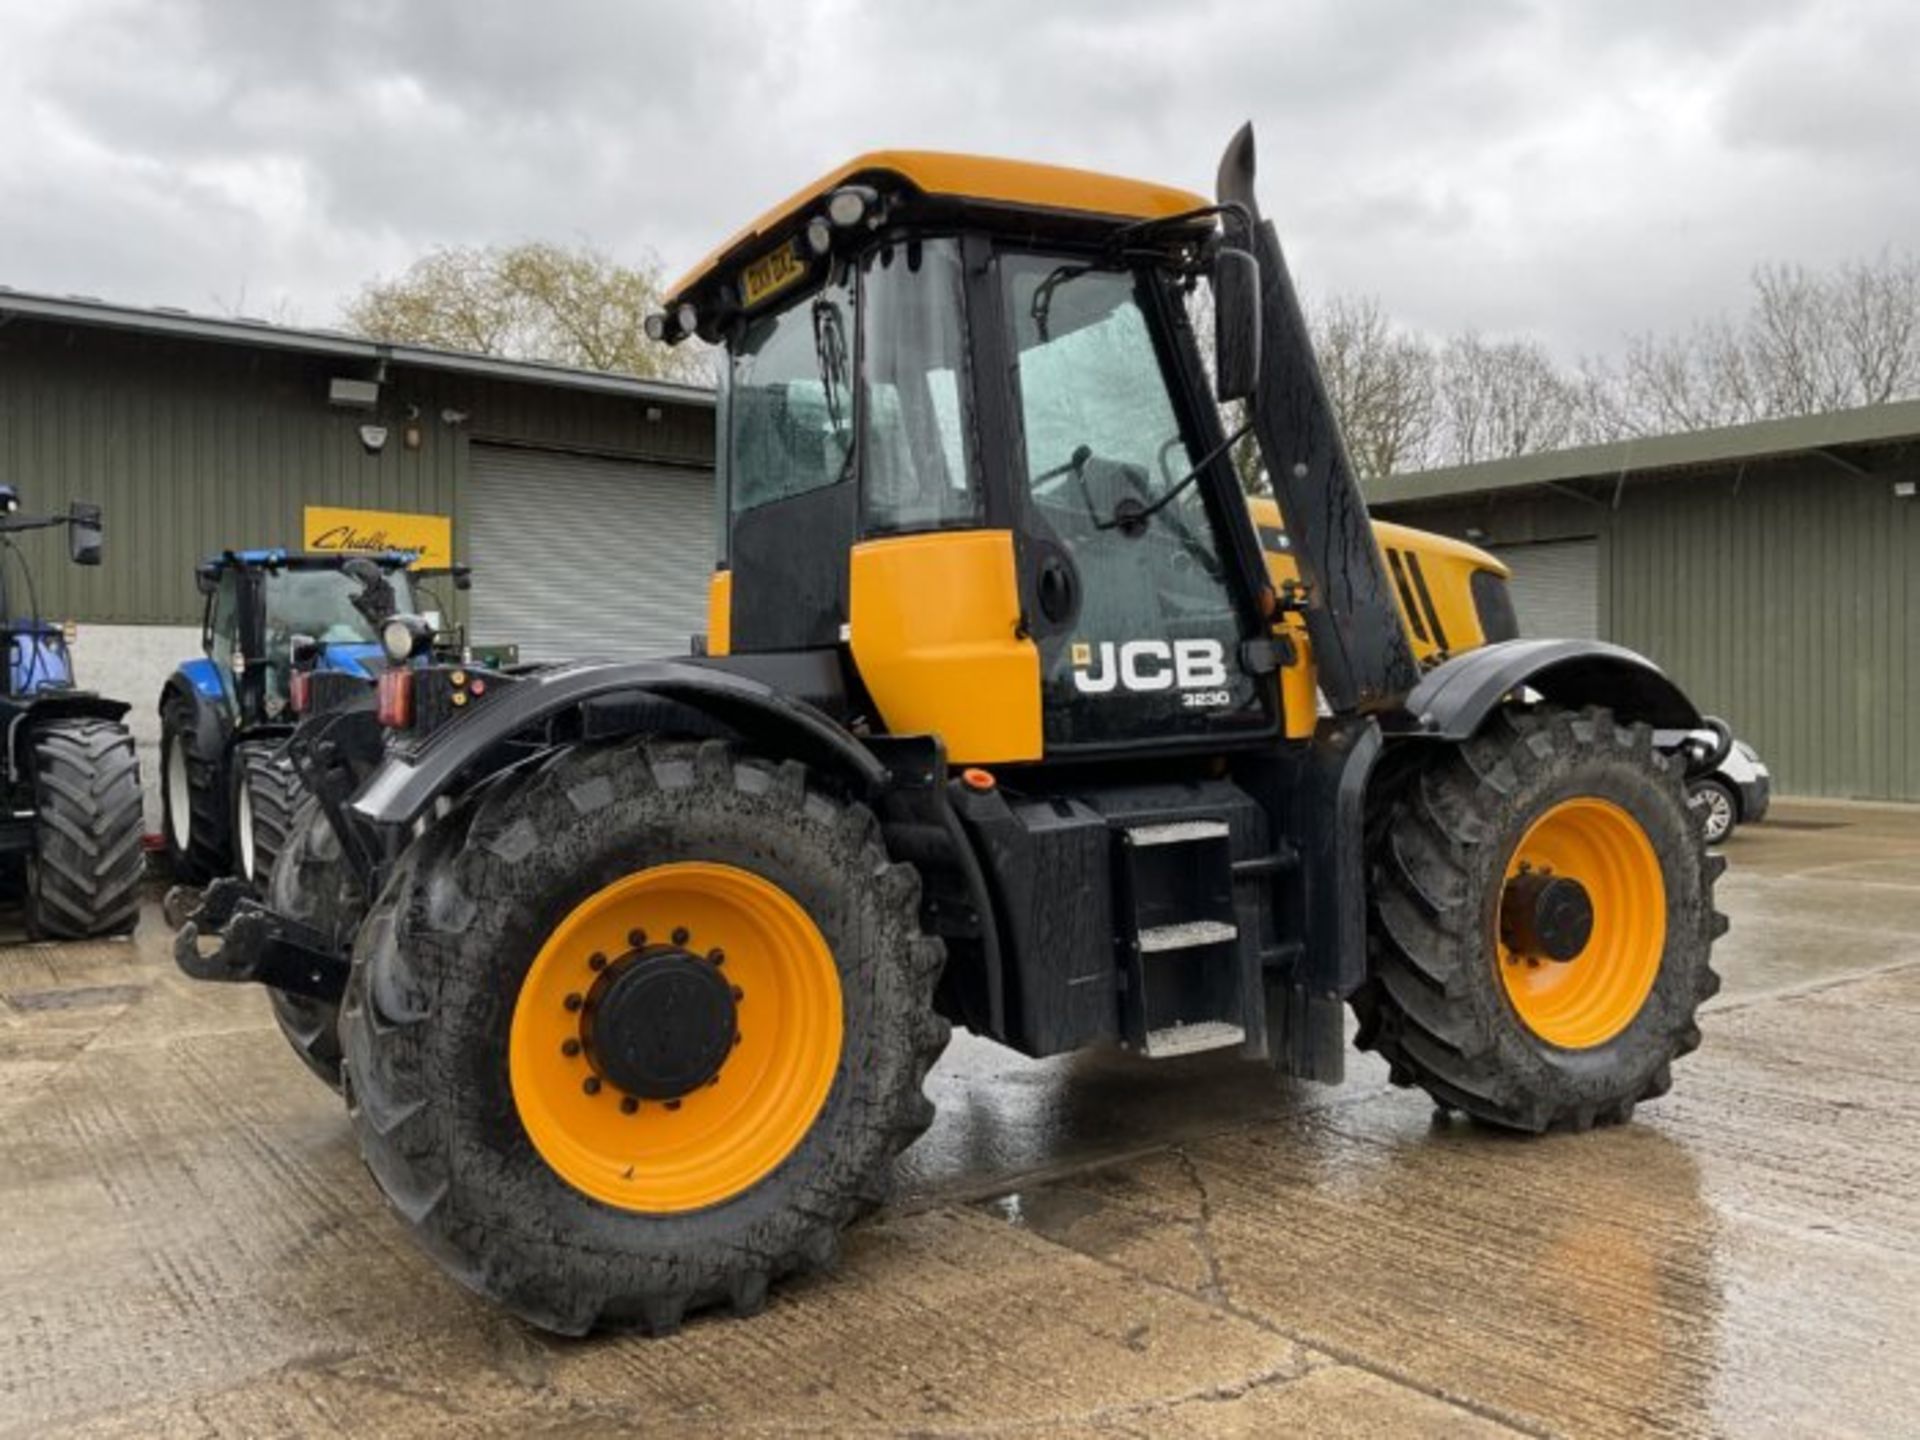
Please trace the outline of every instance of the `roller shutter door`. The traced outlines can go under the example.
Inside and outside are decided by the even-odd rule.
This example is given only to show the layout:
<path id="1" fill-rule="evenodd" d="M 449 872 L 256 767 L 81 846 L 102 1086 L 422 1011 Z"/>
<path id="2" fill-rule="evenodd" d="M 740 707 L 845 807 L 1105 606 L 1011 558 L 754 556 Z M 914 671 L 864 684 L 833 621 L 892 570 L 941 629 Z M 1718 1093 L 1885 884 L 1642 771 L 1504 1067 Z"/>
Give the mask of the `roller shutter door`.
<path id="1" fill-rule="evenodd" d="M 1521 635 L 1525 638 L 1600 638 L 1598 563 L 1598 541 L 1589 539 L 1499 547 L 1492 552 L 1513 570 L 1511 587 Z"/>
<path id="2" fill-rule="evenodd" d="M 475 578 L 469 608 L 476 643 L 518 643 L 523 660 L 686 654 L 692 634 L 705 630 L 705 598 L 714 556 L 711 473 L 499 445 L 475 444 L 467 516 Z"/>

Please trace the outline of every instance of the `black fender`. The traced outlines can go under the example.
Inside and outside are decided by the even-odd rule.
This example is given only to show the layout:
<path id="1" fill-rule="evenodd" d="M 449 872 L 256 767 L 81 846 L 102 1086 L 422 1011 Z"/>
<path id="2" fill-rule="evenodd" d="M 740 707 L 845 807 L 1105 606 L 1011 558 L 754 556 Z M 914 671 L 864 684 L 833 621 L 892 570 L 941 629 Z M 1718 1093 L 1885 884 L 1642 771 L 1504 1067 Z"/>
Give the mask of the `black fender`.
<path id="1" fill-rule="evenodd" d="M 888 785 L 889 771 L 863 743 L 824 712 L 780 689 L 712 663 L 665 659 L 616 662 L 583 660 L 523 676 L 413 745 L 396 746 L 355 796 L 350 808 L 359 819 L 378 825 L 409 825 L 470 772 L 484 772 L 483 762 L 510 741 L 568 713 L 595 706 L 599 715 L 631 715 L 628 726 L 595 725 L 593 738 L 610 739 L 655 728 L 660 710 L 643 703 L 653 699 L 684 707 L 776 755 L 787 755 L 842 777 L 863 795 L 879 795 Z"/>
<path id="2" fill-rule="evenodd" d="M 12 718 L 5 737 L 7 769 L 10 775 L 23 775 L 31 768 L 27 759 L 34 732 L 45 724 L 74 719 L 94 719 L 121 723 L 132 708 L 129 704 L 86 691 L 50 691 L 34 694 Z"/>
<path id="3" fill-rule="evenodd" d="M 1395 733 L 1454 741 L 1468 740 L 1511 693 L 1524 687 L 1565 706 L 1605 705 L 1623 720 L 1643 722 L 1656 728 L 1689 731 L 1703 728 L 1706 719 L 1676 683 L 1648 659 L 1624 647 L 1596 640 L 1519 640 L 1493 643 L 1450 659 L 1428 672 L 1407 696 L 1403 706 L 1406 724 L 1394 727 Z"/>

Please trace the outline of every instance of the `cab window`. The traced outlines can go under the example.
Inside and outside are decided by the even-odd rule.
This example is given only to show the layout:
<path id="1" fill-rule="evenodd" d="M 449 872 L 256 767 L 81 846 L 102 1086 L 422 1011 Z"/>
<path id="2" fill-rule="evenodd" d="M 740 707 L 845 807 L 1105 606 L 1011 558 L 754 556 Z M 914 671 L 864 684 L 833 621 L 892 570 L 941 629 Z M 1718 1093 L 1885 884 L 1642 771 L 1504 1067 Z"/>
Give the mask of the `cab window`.
<path id="1" fill-rule="evenodd" d="M 853 299 L 850 278 L 843 274 L 815 294 L 776 314 L 751 319 L 731 351 L 726 371 L 726 443 L 723 453 L 727 491 L 734 515 L 838 483 L 850 477 L 854 450 L 853 347 Z"/>
<path id="2" fill-rule="evenodd" d="M 981 514 L 980 489 L 962 404 L 969 391 L 961 257 L 956 241 L 935 239 L 884 245 L 864 256 L 861 295 L 863 363 L 862 467 L 868 533 L 925 529 L 977 523 Z"/>

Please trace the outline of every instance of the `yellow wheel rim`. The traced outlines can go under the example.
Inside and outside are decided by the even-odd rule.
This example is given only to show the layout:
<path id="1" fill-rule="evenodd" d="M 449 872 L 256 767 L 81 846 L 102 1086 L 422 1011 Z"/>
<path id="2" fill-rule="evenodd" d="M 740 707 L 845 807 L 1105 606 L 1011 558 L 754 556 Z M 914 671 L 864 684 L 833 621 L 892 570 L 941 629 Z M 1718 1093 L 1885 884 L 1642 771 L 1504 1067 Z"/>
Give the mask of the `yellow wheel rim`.
<path id="1" fill-rule="evenodd" d="M 1591 936 L 1578 955 L 1565 962 L 1525 957 L 1506 948 L 1495 921 L 1496 964 L 1508 1001 L 1525 1026 L 1542 1041 L 1568 1050 L 1598 1047 L 1624 1030 L 1640 1012 L 1658 976 L 1666 939 L 1667 909 L 1664 879 L 1654 847 L 1640 824 L 1619 805 L 1593 796 L 1562 800 L 1533 821 L 1510 858 L 1505 877 L 1510 881 L 1528 869 L 1578 881 L 1585 888 L 1594 915 Z"/>
<path id="2" fill-rule="evenodd" d="M 627 876 L 583 900 L 555 928 L 532 962 L 514 1009 L 509 1040 L 509 1076 L 516 1110 L 538 1153 L 564 1181 L 593 1198 L 623 1210 L 662 1214 L 719 1204 L 752 1188 L 792 1153 L 816 1121 L 837 1072 L 843 1041 L 842 989 L 831 951 L 813 920 L 787 892 L 761 876 L 724 864 L 689 862 L 654 867 Z M 668 946 L 714 964 L 733 988 L 737 1026 L 733 1045 L 709 1081 L 673 1099 L 639 1098 L 624 1092 L 606 1076 L 590 1039 L 596 987 L 637 958 Z"/>

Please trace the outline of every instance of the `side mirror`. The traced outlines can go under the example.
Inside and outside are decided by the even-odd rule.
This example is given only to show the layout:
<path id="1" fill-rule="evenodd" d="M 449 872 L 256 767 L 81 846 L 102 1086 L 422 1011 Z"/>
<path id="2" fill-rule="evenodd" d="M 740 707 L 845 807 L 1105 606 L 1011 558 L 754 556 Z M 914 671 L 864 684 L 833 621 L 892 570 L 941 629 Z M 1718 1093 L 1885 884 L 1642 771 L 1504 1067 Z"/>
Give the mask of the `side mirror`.
<path id="1" fill-rule="evenodd" d="M 1215 389 L 1221 402 L 1250 399 L 1257 387 L 1261 363 L 1260 267 L 1257 258 L 1247 250 L 1223 246 L 1215 255 L 1212 279 L 1215 311 Z"/>
<path id="2" fill-rule="evenodd" d="M 470 591 L 472 587 L 472 577 L 470 568 L 465 565 L 457 565 L 450 568 L 455 591 L 464 592 Z"/>
<path id="3" fill-rule="evenodd" d="M 217 592 L 219 584 L 219 573 L 215 565 L 203 564 L 196 567 L 195 578 L 197 589 L 201 595 L 211 597 Z"/>
<path id="4" fill-rule="evenodd" d="M 297 633 L 290 637 L 290 656 L 293 666 L 299 670 L 310 670 L 317 664 L 324 652 L 324 647 L 314 636 Z"/>
<path id="5" fill-rule="evenodd" d="M 101 506 L 78 500 L 71 503 L 68 520 L 68 531 L 70 558 L 77 565 L 97 566 L 102 562 L 103 524 Z"/>

